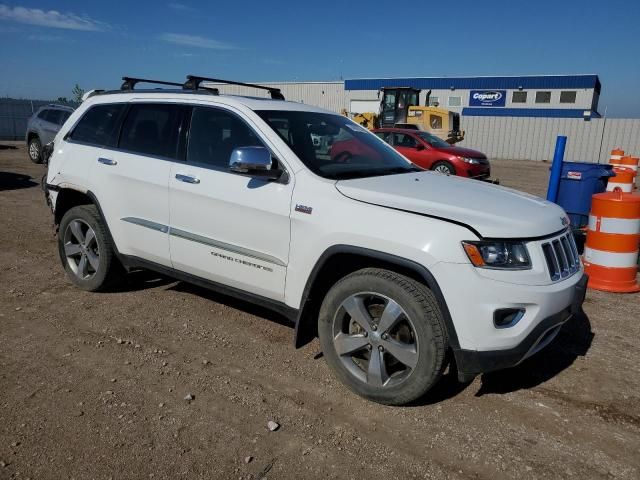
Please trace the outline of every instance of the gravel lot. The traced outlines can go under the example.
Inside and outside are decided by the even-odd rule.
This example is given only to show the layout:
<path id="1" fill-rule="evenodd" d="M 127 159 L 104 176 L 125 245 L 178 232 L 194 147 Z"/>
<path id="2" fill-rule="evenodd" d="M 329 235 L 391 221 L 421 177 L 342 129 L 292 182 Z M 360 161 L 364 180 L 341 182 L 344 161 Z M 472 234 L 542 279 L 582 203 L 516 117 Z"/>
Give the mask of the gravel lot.
<path id="1" fill-rule="evenodd" d="M 351 394 L 334 379 L 322 359 L 317 341 L 295 351 L 291 326 L 278 315 L 193 286 L 145 272 L 135 273 L 120 292 L 100 294 L 82 292 L 70 286 L 59 263 L 51 217 L 38 184 L 45 168 L 30 163 L 22 143 L 0 146 L 0 448 L 0 478 L 105 479 L 140 478 L 399 478 L 640 478 L 640 295 L 615 295 L 589 291 L 584 315 L 567 324 L 549 348 L 516 368 L 480 377 L 469 385 L 460 385 L 448 376 L 415 406 L 401 408 L 378 406 Z M 494 172 L 504 185 L 544 195 L 548 163 L 495 161 Z M 269 420 L 281 424 L 275 432 L 266 428 Z"/>

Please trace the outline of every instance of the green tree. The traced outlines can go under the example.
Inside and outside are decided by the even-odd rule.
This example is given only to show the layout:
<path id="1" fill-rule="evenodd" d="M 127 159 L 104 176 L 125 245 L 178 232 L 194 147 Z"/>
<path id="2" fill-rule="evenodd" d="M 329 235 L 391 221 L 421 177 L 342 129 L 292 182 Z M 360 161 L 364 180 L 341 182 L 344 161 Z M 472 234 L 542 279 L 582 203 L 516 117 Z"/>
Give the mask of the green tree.
<path id="1" fill-rule="evenodd" d="M 85 91 L 85 90 L 81 88 L 77 83 L 72 90 L 73 99 L 75 102 L 80 103 L 82 102 L 82 96 L 84 95 Z"/>

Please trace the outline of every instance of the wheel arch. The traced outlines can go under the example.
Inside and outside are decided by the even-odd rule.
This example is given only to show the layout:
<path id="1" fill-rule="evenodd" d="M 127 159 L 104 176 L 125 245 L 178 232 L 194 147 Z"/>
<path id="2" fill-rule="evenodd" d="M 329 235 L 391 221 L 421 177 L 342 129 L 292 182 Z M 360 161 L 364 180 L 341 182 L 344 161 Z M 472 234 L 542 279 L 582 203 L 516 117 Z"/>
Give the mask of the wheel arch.
<path id="1" fill-rule="evenodd" d="M 64 215 L 72 208 L 77 207 L 75 206 L 94 204 L 93 199 L 88 194 L 78 190 L 70 188 L 62 188 L 57 191 L 57 195 L 55 201 L 54 218 L 55 226 L 59 225 Z"/>
<path id="2" fill-rule="evenodd" d="M 440 163 L 444 163 L 449 165 L 455 168 L 453 161 L 447 158 L 441 158 L 434 161 L 433 160 L 432 167 Z"/>
<path id="3" fill-rule="evenodd" d="M 74 207 L 82 205 L 95 205 L 99 216 L 104 225 L 112 245 L 117 258 L 122 262 L 122 257 L 112 236 L 110 228 L 97 197 L 89 190 L 84 192 L 70 188 L 62 188 L 57 190 L 58 194 L 56 198 L 56 203 L 54 211 L 54 221 L 57 228 L 65 213 Z"/>
<path id="4" fill-rule="evenodd" d="M 29 131 L 27 134 L 27 142 L 29 142 L 34 138 L 38 138 L 39 140 L 39 136 L 37 132 L 35 131 Z"/>
<path id="5" fill-rule="evenodd" d="M 460 348 L 458 338 L 445 300 L 441 290 L 435 278 L 427 268 L 417 262 L 391 254 L 362 247 L 347 245 L 335 245 L 324 251 L 314 266 L 304 288 L 299 311 L 295 326 L 295 347 L 300 348 L 317 336 L 317 315 L 324 296 L 335 282 L 346 275 L 360 269 L 370 267 L 387 269 L 409 277 L 427 286 L 435 295 L 443 317 L 449 341 L 449 345 L 454 351 Z"/>

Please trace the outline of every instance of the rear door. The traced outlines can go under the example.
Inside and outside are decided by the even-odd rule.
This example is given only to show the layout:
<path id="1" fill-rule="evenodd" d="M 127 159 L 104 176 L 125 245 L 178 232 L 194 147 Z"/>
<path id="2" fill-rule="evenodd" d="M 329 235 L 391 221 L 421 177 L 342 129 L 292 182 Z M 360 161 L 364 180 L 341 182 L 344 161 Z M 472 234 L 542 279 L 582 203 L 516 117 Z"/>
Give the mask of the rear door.
<path id="1" fill-rule="evenodd" d="M 169 203 L 168 181 L 173 162 L 180 161 L 182 157 L 180 139 L 182 126 L 188 107 L 170 103 L 136 102 L 129 105 L 125 114 L 116 148 L 105 148 L 91 159 L 92 167 L 90 178 L 91 189 L 96 195 L 109 224 L 110 229 L 120 253 L 139 258 L 165 266 L 171 266 L 168 235 L 169 221 Z"/>
<path id="2" fill-rule="evenodd" d="M 48 144 L 51 138 L 52 140 L 51 131 L 50 133 L 51 128 L 47 120 L 50 109 L 43 109 L 37 114 L 36 119 L 32 122 L 32 127 L 37 133 L 42 145 Z"/>
<path id="3" fill-rule="evenodd" d="M 170 192 L 170 248 L 174 268 L 193 275 L 279 301 L 283 301 L 286 269 L 289 252 L 290 230 L 290 209 L 293 186 L 293 177 L 286 183 L 270 181 L 232 173 L 228 169 L 229 158 L 233 148 L 260 145 L 274 150 L 256 132 L 253 124 L 249 120 L 230 110 L 214 107 L 193 107 L 191 118 L 186 159 L 186 164 L 173 163 L 169 180 Z"/>
<path id="4" fill-rule="evenodd" d="M 47 109 L 41 124 L 41 141 L 43 145 L 44 145 L 52 141 L 60 128 L 62 124 L 62 119 L 65 112 L 61 110 L 55 109 Z"/>
<path id="5" fill-rule="evenodd" d="M 117 144 L 121 121 L 127 108 L 127 103 L 113 103 L 109 104 L 101 104 L 90 107 L 64 137 L 62 145 L 62 167 L 59 174 L 61 177 L 58 181 L 69 187 L 81 190 L 86 186 L 86 179 L 90 177 L 90 172 L 96 164 L 104 149 L 115 148 Z"/>

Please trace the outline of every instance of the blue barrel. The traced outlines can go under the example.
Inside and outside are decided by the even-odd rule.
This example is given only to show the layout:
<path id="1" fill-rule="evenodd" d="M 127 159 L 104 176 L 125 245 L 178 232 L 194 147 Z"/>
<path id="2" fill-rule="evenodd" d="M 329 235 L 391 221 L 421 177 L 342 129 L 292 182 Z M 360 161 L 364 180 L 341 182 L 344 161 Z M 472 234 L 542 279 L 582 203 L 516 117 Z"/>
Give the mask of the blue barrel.
<path id="1" fill-rule="evenodd" d="M 581 162 L 563 162 L 562 171 L 556 204 L 562 207 L 568 214 L 573 228 L 580 228 L 588 224 L 588 217 L 591 206 L 591 198 L 594 194 L 604 192 L 609 178 L 615 175 L 612 165 Z"/>

